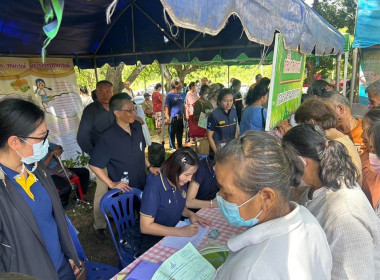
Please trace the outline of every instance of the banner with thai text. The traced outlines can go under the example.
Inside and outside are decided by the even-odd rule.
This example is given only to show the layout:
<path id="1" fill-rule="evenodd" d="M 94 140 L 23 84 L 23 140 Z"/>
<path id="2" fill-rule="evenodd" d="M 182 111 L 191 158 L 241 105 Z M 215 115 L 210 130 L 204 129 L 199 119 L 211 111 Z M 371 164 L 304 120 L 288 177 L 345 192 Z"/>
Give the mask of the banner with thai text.
<path id="1" fill-rule="evenodd" d="M 20 98 L 31 101 L 40 106 L 45 112 L 46 121 L 49 131 L 49 141 L 63 146 L 64 152 L 61 159 L 77 158 L 77 153 L 80 149 L 76 141 L 76 135 L 80 120 L 81 114 L 83 110 L 73 64 L 71 59 L 47 58 L 43 64 L 39 58 L 20 58 L 4 57 L 0 59 L 0 99 L 7 98 Z"/>
<path id="2" fill-rule="evenodd" d="M 287 118 L 297 110 L 301 102 L 302 92 L 302 85 L 306 58 L 305 56 L 297 52 L 284 49 L 283 37 L 280 33 L 276 34 L 275 42 L 274 55 L 270 88 L 268 99 L 268 110 L 265 130 L 269 131 L 275 128 L 279 123 Z"/>
<path id="3" fill-rule="evenodd" d="M 361 49 L 360 69 L 359 84 L 359 102 L 363 104 L 368 105 L 368 96 L 365 92 L 367 86 L 376 81 L 380 79 L 380 47 L 372 47 L 370 48 Z"/>

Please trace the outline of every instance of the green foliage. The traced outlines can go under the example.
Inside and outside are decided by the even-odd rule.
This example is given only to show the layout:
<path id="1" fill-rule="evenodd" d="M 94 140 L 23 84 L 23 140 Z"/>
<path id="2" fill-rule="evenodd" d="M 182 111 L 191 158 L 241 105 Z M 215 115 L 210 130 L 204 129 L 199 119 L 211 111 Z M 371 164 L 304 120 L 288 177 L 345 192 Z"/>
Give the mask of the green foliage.
<path id="1" fill-rule="evenodd" d="M 321 0 L 318 6 L 318 13 L 324 18 L 333 26 L 338 29 L 347 28 L 347 32 L 354 35 L 355 21 L 357 1 L 353 0 Z"/>
<path id="2" fill-rule="evenodd" d="M 198 80 L 200 81 L 202 77 L 206 77 L 214 83 L 228 84 L 228 66 L 205 66 L 192 73 L 188 74 L 185 79 L 185 83 L 189 84 L 190 82 Z M 260 66 L 256 65 L 249 66 L 243 65 L 245 66 L 230 66 L 230 78 L 236 78 L 240 80 L 243 84 L 247 84 L 249 85 L 255 82 L 255 76 L 261 73 Z M 272 65 L 268 66 L 263 66 L 263 76 L 271 78 L 271 73 Z"/>
<path id="3" fill-rule="evenodd" d="M 74 68 L 77 80 L 78 86 L 78 87 L 85 86 L 87 87 L 89 93 L 96 88 L 96 82 L 95 71 L 92 69 L 81 69 L 76 66 Z M 99 81 L 105 79 L 108 67 L 109 67 L 107 63 L 102 67 L 97 69 L 98 73 L 98 77 Z"/>
<path id="4" fill-rule="evenodd" d="M 84 167 L 88 165 L 90 157 L 83 152 L 84 151 L 80 152 L 77 151 L 77 156 L 75 159 L 71 158 L 67 160 L 63 160 L 62 163 L 68 168 L 80 167 Z"/>

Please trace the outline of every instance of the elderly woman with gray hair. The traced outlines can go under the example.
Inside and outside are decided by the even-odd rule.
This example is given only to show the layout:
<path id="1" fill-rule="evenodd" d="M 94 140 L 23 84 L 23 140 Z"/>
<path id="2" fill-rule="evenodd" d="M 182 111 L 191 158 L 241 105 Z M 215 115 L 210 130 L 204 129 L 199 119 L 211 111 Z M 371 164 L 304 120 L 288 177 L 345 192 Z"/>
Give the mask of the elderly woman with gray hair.
<path id="1" fill-rule="evenodd" d="M 215 171 L 220 188 L 217 199 L 221 212 L 231 225 L 249 227 L 246 231 L 229 239 L 227 243 L 230 253 L 226 261 L 218 270 L 215 279 L 330 279 L 332 263 L 330 250 L 324 233 L 318 222 L 308 210 L 294 202 L 289 202 L 287 198 L 290 186 L 298 186 L 303 169 L 301 161 L 297 158 L 295 150 L 290 146 L 282 147 L 274 137 L 264 132 L 254 131 L 249 131 L 242 136 L 229 142 L 216 153 Z"/>
<path id="2" fill-rule="evenodd" d="M 344 145 L 336 140 L 330 140 L 319 125 L 303 124 L 295 127 L 288 131 L 282 139 L 285 146 L 291 145 L 297 150 L 304 165 L 304 173 L 302 179 L 312 188 L 310 193 L 311 199 L 307 202 L 307 207 L 320 223 L 326 234 L 331 250 L 333 260 L 332 279 L 380 279 L 380 227 L 379 220 L 359 185 L 355 182 L 357 171 Z"/>

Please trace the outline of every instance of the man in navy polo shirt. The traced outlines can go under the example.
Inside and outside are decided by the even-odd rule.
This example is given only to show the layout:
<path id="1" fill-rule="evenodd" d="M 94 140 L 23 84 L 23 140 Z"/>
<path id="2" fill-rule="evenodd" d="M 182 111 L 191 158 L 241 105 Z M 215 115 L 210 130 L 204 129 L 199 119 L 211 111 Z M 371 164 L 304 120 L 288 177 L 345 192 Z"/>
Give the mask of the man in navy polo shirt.
<path id="1" fill-rule="evenodd" d="M 182 84 L 179 78 L 174 78 L 171 83 L 172 91 L 168 93 L 165 103 L 165 112 L 166 120 L 169 125 L 169 142 L 172 149 L 176 149 L 175 142 L 175 138 L 177 138 L 177 142 L 178 148 L 182 147 L 182 141 L 184 125 L 183 123 L 184 111 L 184 99 L 182 93 Z"/>
<path id="2" fill-rule="evenodd" d="M 145 185 L 145 177 L 146 179 L 145 166 L 152 173 L 156 175 L 160 172 L 159 168 L 152 167 L 145 155 L 144 151 L 146 146 L 141 124 L 136 121 L 136 110 L 133 103 L 128 95 L 121 93 L 112 97 L 110 101 L 110 109 L 114 114 L 116 118 L 116 122 L 108 129 L 104 132 L 95 146 L 91 154 L 89 166 L 94 173 L 111 189 L 119 188 L 123 191 L 127 191 L 133 188 L 143 189 Z M 120 181 L 124 172 L 128 172 L 129 179 L 129 183 Z M 102 169 L 107 168 L 108 174 Z"/>

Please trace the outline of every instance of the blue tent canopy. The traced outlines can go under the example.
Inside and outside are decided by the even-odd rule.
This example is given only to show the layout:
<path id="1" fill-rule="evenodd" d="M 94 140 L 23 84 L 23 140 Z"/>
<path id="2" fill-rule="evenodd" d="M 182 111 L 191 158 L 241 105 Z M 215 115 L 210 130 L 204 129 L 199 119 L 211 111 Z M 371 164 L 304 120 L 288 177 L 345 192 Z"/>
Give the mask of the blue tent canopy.
<path id="1" fill-rule="evenodd" d="M 380 43 L 380 2 L 377 0 L 359 0 L 357 7 L 357 16 L 355 34 L 353 45 L 354 48 L 367 48 Z"/>
<path id="2" fill-rule="evenodd" d="M 201 61 L 210 61 L 217 55 L 225 59 L 235 59 L 242 53 L 251 58 L 262 56 L 263 52 L 270 53 L 273 49 L 273 34 L 278 31 L 283 33 L 286 46 L 290 49 L 299 48 L 300 52 L 309 53 L 313 51 L 318 55 L 336 54 L 343 51 L 344 37 L 301 0 L 264 1 L 252 0 L 217 1 L 219 0 L 196 1 L 142 0 L 119 0 L 110 25 L 106 24 L 105 10 L 112 0 L 72 1 L 66 0 L 60 30 L 47 48 L 47 56 L 71 57 L 80 68 L 99 67 L 106 63 L 117 65 L 122 61 L 127 64 L 134 64 L 139 61 L 146 65 L 156 60 L 162 63 L 170 63 L 174 58 L 180 62 L 190 62 L 196 58 Z M 35 0 L 5 0 L 0 2 L 0 56 L 22 56 L 29 57 L 40 56 L 42 44 L 45 38 L 42 29 L 44 17 L 39 1 Z M 166 23 L 164 13 L 164 7 L 168 14 Z M 210 27 L 207 23 L 213 23 Z"/>

